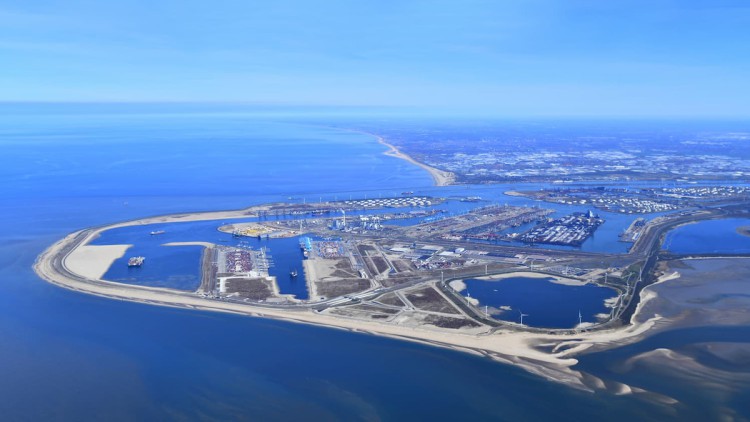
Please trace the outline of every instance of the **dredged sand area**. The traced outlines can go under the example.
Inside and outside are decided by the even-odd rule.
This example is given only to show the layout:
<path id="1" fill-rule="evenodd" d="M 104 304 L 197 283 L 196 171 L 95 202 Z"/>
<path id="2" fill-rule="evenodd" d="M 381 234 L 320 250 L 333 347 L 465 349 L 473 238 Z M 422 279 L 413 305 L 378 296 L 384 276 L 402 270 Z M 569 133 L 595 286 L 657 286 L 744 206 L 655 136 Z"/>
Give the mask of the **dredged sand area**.
<path id="1" fill-rule="evenodd" d="M 110 267 L 114 261 L 124 256 L 125 252 L 133 245 L 84 245 L 75 249 L 67 258 L 65 263 L 72 272 L 91 279 L 101 279 Z"/>
<path id="2" fill-rule="evenodd" d="M 308 304 L 282 305 L 250 304 L 208 299 L 196 293 L 104 281 L 101 277 L 112 262 L 123 255 L 129 245 L 115 245 L 103 248 L 87 244 L 102 232 L 111 228 L 160 222 L 214 220 L 248 215 L 248 210 L 189 214 L 148 218 L 73 233 L 54 244 L 38 257 L 33 269 L 45 280 L 68 289 L 109 298 L 166 306 L 225 312 L 331 327 L 391 337 L 480 354 L 496 360 L 520 366 L 533 373 L 586 390 L 600 389 L 599 382 L 593 382 L 590 375 L 585 375 L 572 368 L 577 362 L 575 356 L 595 346 L 599 348 L 636 341 L 662 318 L 657 315 L 637 322 L 628 327 L 603 331 L 565 334 L 546 334 L 519 331 L 511 327 L 493 328 L 469 332 L 428 327 L 401 326 L 385 322 L 350 319 L 315 312 Z M 306 266 L 305 271 L 315 272 L 314 268 Z M 641 295 L 650 295 L 647 287 Z M 315 297 L 315 290 L 310 290 L 311 298 Z"/>

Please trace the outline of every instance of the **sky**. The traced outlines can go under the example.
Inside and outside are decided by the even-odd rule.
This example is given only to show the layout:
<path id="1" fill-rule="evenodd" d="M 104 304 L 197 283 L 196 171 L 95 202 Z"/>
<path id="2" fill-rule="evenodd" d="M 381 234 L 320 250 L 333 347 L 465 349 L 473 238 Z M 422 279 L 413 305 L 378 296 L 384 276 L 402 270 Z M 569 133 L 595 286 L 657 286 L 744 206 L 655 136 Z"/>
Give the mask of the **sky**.
<path id="1" fill-rule="evenodd" d="M 409 107 L 503 116 L 605 116 L 750 117 L 750 1 L 630 0 L 476 0 L 324 0 L 210 1 L 176 0 L 86 1 L 6 0 L 0 3 L 0 101 L 125 102 L 231 102 L 280 105 Z"/>

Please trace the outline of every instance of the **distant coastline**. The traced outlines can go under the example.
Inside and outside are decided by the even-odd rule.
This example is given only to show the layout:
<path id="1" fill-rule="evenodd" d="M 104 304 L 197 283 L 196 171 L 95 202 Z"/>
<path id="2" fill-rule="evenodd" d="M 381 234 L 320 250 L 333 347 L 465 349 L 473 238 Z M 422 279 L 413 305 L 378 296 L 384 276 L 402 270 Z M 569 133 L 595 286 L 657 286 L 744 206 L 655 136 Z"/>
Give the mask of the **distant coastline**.
<path id="1" fill-rule="evenodd" d="M 390 148 L 390 149 L 383 154 L 402 159 L 420 167 L 428 171 L 432 177 L 436 186 L 446 186 L 454 184 L 456 177 L 454 173 L 441 170 L 415 160 L 408 155 L 403 153 L 396 147 L 388 142 L 381 136 L 374 135 L 378 138 L 378 142 Z"/>

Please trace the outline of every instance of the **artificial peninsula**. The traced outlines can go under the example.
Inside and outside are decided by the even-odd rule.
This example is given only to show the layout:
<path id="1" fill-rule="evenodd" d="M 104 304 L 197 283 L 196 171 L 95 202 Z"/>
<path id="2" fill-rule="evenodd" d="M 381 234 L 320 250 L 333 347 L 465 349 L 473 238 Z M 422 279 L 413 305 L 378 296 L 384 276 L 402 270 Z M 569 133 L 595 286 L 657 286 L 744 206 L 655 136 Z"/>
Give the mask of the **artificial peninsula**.
<path id="1" fill-rule="evenodd" d="M 592 212 L 571 215 L 555 220 L 548 216 L 553 211 L 537 206 L 479 205 L 465 213 L 447 214 L 439 209 L 447 199 L 414 195 L 406 191 L 400 197 L 311 203 L 278 203 L 258 205 L 243 210 L 158 216 L 76 231 L 52 245 L 38 257 L 34 269 L 45 280 L 68 289 L 110 298 L 166 306 L 225 312 L 332 327 L 453 348 L 521 366 L 531 372 L 586 390 L 614 388 L 574 369 L 576 355 L 638 340 L 661 320 L 658 314 L 647 318 L 639 314 L 644 304 L 655 297 L 649 286 L 677 276 L 662 262 L 685 257 L 666 256 L 661 247 L 665 233 L 677 226 L 703 220 L 744 214 L 745 207 L 729 204 L 684 210 L 633 225 L 638 235 L 629 237 L 632 244 L 627 253 L 594 253 L 572 248 L 548 248 L 544 245 L 574 245 L 593 233 L 602 221 Z M 158 237 L 170 232 L 170 224 L 201 222 L 214 225 L 215 241 L 198 238 L 163 243 L 175 247 L 190 245 L 202 247 L 200 286 L 193 291 L 106 280 L 107 269 L 127 256 L 130 244 L 95 244 L 96 238 L 113 229 L 134 229 L 144 237 Z M 595 321 L 581 321 L 563 329 L 525 325 L 522 312 L 489 306 L 466 293 L 465 279 L 496 281 L 514 277 L 542 277 L 555 283 L 574 286 L 594 285 L 611 289 L 612 297 L 607 302 L 608 312 L 598 315 Z M 288 277 L 304 277 L 309 297 L 302 299 L 280 292 L 277 276 L 269 275 L 269 254 L 265 248 L 247 247 L 246 239 L 267 240 L 272 247 L 274 239 L 296 238 L 300 267 L 291 269 Z M 514 228 L 530 226 L 525 233 L 513 232 Z M 453 201 L 473 202 L 472 196 Z"/>

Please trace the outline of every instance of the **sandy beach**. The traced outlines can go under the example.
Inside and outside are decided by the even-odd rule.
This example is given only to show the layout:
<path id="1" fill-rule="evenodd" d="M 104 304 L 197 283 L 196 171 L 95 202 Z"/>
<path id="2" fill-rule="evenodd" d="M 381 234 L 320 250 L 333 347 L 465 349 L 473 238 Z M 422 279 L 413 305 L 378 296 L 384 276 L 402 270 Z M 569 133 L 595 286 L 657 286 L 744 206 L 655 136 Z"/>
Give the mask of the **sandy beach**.
<path id="1" fill-rule="evenodd" d="M 111 263 L 126 252 L 128 245 L 117 245 L 106 247 L 86 245 L 90 240 L 96 238 L 101 231 L 125 225 L 143 224 L 154 219 L 146 219 L 74 233 L 52 245 L 37 259 L 33 269 L 45 280 L 68 289 L 110 298 L 166 306 L 225 312 L 338 328 L 359 332 L 386 336 L 481 354 L 496 360 L 520 366 L 533 373 L 586 390 L 593 390 L 589 376 L 585 376 L 570 368 L 577 362 L 574 356 L 595 345 L 599 347 L 635 341 L 653 326 L 657 317 L 625 328 L 574 334 L 543 334 L 518 331 L 508 328 L 492 330 L 488 327 L 480 335 L 427 327 L 404 327 L 381 322 L 348 319 L 317 313 L 305 305 L 286 307 L 237 303 L 207 299 L 193 293 L 105 281 L 101 277 Z M 182 221 L 205 219 L 218 215 L 237 215 L 231 213 L 208 213 L 175 217 Z M 649 287 L 640 294 L 648 300 Z M 305 271 L 316 271 L 309 265 L 305 265 Z M 171 217 L 158 217 L 161 222 Z"/>
<path id="2" fill-rule="evenodd" d="M 214 220 L 219 220 L 257 217 L 259 211 L 268 210 L 269 204 L 261 206 L 254 206 L 242 209 L 221 211 L 211 211 L 165 215 L 155 216 L 120 222 L 100 228 L 97 233 L 105 230 L 109 230 L 114 228 L 138 225 L 144 225 L 162 223 L 184 222 Z"/>
<path id="3" fill-rule="evenodd" d="M 446 186 L 454 184 L 456 178 L 454 173 L 443 171 L 417 161 L 400 151 L 393 145 L 388 143 L 381 137 L 377 135 L 378 142 L 388 147 L 390 149 L 384 153 L 387 155 L 405 160 L 428 171 L 432 177 L 436 186 Z"/>

